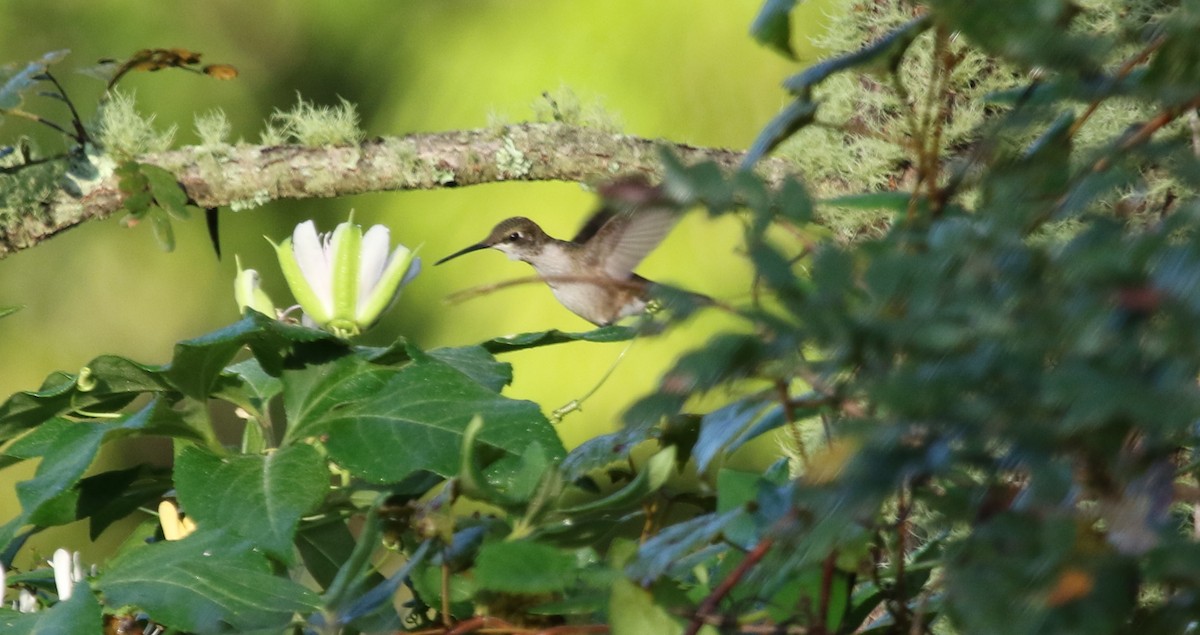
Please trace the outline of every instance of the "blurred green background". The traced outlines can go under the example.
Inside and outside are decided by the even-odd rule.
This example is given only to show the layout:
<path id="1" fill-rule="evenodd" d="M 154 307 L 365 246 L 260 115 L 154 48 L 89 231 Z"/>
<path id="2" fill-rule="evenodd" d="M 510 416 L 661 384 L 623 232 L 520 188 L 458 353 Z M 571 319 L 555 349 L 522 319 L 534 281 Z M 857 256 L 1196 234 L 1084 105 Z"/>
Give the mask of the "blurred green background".
<path id="1" fill-rule="evenodd" d="M 175 70 L 134 74 L 121 82 L 161 127 L 177 125 L 176 145 L 195 143 L 193 116 L 220 107 L 233 125 L 233 138 L 255 143 L 269 114 L 303 99 L 333 105 L 341 97 L 357 104 L 367 136 L 482 127 L 495 117 L 515 123 L 533 118 L 530 107 L 543 91 L 569 87 L 586 103 L 599 102 L 622 122 L 625 133 L 698 145 L 743 148 L 786 101 L 778 82 L 800 66 L 756 44 L 746 32 L 762 0 L 447 1 L 337 2 L 240 1 L 107 3 L 90 0 L 10 0 L 0 5 L 0 63 L 21 62 L 64 47 L 73 52 L 55 71 L 87 118 L 102 84 L 75 71 L 106 57 L 122 58 L 141 48 L 182 47 L 203 53 L 205 63 L 232 63 L 242 75 L 229 83 Z M 147 226 L 124 230 L 115 219 L 87 224 L 0 262 L 0 305 L 23 304 L 26 309 L 0 322 L 0 394 L 35 388 L 51 370 L 76 370 L 99 354 L 114 353 L 152 364 L 166 361 L 176 341 L 207 332 L 237 319 L 232 296 L 233 254 L 260 271 L 279 305 L 288 295 L 263 235 L 279 239 L 307 217 L 329 230 L 353 208 L 360 223 L 387 223 L 395 239 L 420 248 L 427 267 L 365 343 L 383 344 L 403 335 L 425 348 L 470 344 L 501 334 L 548 329 L 585 330 L 591 326 L 558 306 L 544 286 L 522 285 L 453 305 L 443 301 L 453 291 L 529 275 L 533 270 L 489 250 L 433 269 L 432 261 L 481 239 L 496 221 L 515 215 L 531 216 L 552 235 L 568 238 L 590 211 L 595 199 L 573 182 L 493 185 L 433 192 L 385 193 L 331 200 L 272 203 L 247 212 L 220 211 L 224 260 L 215 259 L 200 218 L 179 226 L 176 252 L 161 252 Z M 746 300 L 751 271 L 737 248 L 741 231 L 735 218 L 716 222 L 692 212 L 640 268 L 641 274 L 735 303 Z M 737 323 L 710 311 L 660 338 L 638 341 L 600 391 L 558 426 L 567 447 L 616 428 L 625 406 L 651 389 L 680 352 Z M 626 345 L 560 346 L 503 357 L 514 365 L 516 378 L 508 395 L 537 401 L 547 413 L 590 390 Z M 815 55 L 803 33 L 815 33 L 836 0 L 804 3 L 795 14 L 796 50 L 806 60 Z M 4 143 L 28 133 L 47 154 L 61 150 L 62 142 L 46 131 L 9 119 L 2 130 Z M 0 522 L 15 513 L 11 484 L 30 475 L 28 466 L 0 472 Z M 104 465 L 129 465 L 163 455 L 163 448 L 124 447 Z M 65 120 L 61 104 L 31 99 L 26 108 Z M 60 531 L 42 540 L 67 539 Z"/>

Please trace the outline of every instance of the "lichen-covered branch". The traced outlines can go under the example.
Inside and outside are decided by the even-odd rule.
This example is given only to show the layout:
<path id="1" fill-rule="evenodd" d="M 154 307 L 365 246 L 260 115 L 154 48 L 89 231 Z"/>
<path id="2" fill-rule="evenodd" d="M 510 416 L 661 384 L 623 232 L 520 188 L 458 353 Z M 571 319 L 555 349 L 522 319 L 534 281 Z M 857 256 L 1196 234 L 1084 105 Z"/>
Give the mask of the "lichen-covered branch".
<path id="1" fill-rule="evenodd" d="M 356 145 L 311 147 L 298 145 L 265 146 L 243 145 L 194 146 L 136 157 L 139 162 L 156 165 L 174 173 L 192 201 L 201 207 L 245 209 L 279 199 L 323 198 L 370 192 L 444 188 L 507 181 L 563 181 L 596 182 L 615 175 L 637 172 L 660 178 L 659 146 L 668 148 L 688 164 L 711 159 L 729 171 L 735 169 L 743 154 L 732 150 L 695 147 L 558 123 L 530 123 L 491 129 L 429 133 L 371 139 Z M 25 248 L 90 219 L 107 217 L 123 208 L 116 176 L 104 173 L 79 196 L 60 190 L 36 208 L 14 216 L 0 231 L 0 258 Z M 757 168 L 769 182 L 779 182 L 790 170 L 781 160 L 765 160 Z"/>

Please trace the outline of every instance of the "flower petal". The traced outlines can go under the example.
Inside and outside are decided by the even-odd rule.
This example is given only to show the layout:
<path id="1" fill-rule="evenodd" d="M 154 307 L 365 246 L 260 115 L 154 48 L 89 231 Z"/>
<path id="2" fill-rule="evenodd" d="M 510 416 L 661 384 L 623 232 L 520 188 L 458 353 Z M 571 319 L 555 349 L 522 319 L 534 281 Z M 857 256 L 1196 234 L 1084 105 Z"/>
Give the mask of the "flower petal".
<path id="1" fill-rule="evenodd" d="M 316 230 L 315 222 L 309 220 L 297 225 L 292 235 L 292 246 L 294 257 L 304 278 L 322 304 L 326 313 L 332 313 L 333 308 L 332 289 L 332 280 L 330 274 L 330 256 L 327 237 L 323 240 Z"/>
<path id="2" fill-rule="evenodd" d="M 71 555 L 67 550 L 60 548 L 55 551 L 52 557 L 51 564 L 54 575 L 55 585 L 60 601 L 67 601 L 71 596 L 73 588 L 72 571 L 72 559 Z"/>
<path id="3" fill-rule="evenodd" d="M 401 289 L 420 271 L 420 260 L 413 251 L 402 245 L 397 245 L 377 285 L 372 289 L 365 302 L 360 305 L 357 318 L 360 324 L 365 327 L 375 323 L 386 309 L 399 297 Z"/>
<path id="4" fill-rule="evenodd" d="M 363 238 L 358 281 L 359 288 L 358 292 L 356 312 L 361 312 L 371 292 L 378 283 L 387 264 L 390 235 L 389 229 L 383 225 L 373 225 L 366 233 Z"/>
<path id="5" fill-rule="evenodd" d="M 330 275 L 332 283 L 333 317 L 337 328 L 351 331 L 357 309 L 360 260 L 363 238 L 361 227 L 348 220 L 338 225 L 331 237 L 330 252 Z"/>
<path id="6" fill-rule="evenodd" d="M 292 242 L 290 238 L 277 245 L 273 243 L 280 266 L 282 272 L 290 290 L 297 301 L 305 316 L 311 316 L 315 323 L 322 325 L 331 319 L 332 313 L 313 288 L 305 277 L 298 263 L 292 246 Z"/>

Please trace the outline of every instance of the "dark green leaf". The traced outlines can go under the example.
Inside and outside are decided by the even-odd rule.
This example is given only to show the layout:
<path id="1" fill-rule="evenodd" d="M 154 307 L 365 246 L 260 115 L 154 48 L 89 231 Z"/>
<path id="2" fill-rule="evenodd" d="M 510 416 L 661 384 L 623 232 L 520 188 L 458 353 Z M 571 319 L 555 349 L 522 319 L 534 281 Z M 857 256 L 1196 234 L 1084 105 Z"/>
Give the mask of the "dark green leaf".
<path id="1" fill-rule="evenodd" d="M 484 347 L 478 346 L 463 347 L 435 349 L 428 352 L 430 356 L 448 364 L 491 390 L 498 392 L 512 381 L 512 364 L 497 361 Z"/>
<path id="2" fill-rule="evenodd" d="M 690 554 L 708 547 L 719 540 L 722 534 L 730 524 L 744 516 L 743 510 L 739 506 L 730 510 L 715 514 L 707 514 L 666 527 L 642 545 L 639 551 L 639 558 L 627 567 L 626 573 L 635 578 L 644 586 L 648 586 L 676 567 Z"/>
<path id="3" fill-rule="evenodd" d="M 741 400 L 705 415 L 702 419 L 699 437 L 693 451 L 698 471 L 705 471 L 712 460 L 716 458 L 757 419 L 768 404 L 759 400 Z"/>
<path id="4" fill-rule="evenodd" d="M 314 447 L 296 443 L 265 455 L 244 455 L 222 458 L 196 447 L 187 447 L 177 459 L 175 480 L 180 502 L 201 527 L 219 528 L 233 536 L 247 539 L 267 553 L 285 562 L 291 562 L 294 554 L 292 547 L 295 532 L 301 516 L 311 511 L 322 501 L 329 486 L 329 476 L 323 460 Z"/>
<path id="5" fill-rule="evenodd" d="M 528 444 L 538 442 L 554 457 L 561 457 L 565 452 L 555 432 L 535 404 L 501 397 L 445 363 L 427 356 L 421 356 L 395 373 L 374 395 L 326 412 L 318 420 L 306 425 L 306 434 L 329 433 L 327 448 L 338 463 L 363 477 L 376 482 L 397 482 L 415 471 L 428 470 L 448 477 L 458 473 L 463 432 L 473 416 L 482 415 L 485 424 L 479 442 L 511 456 L 520 456 Z"/>
<path id="6" fill-rule="evenodd" d="M 68 414 L 78 410 L 109 412 L 117 410 L 142 393 L 159 393 L 169 391 L 170 387 L 162 377 L 159 367 L 143 365 L 117 356 L 102 356 L 93 360 L 77 375 L 57 373 L 48 377 L 41 390 L 34 392 L 19 392 L 10 397 L 0 408 L 0 441 L 10 439 L 22 431 L 58 415 Z"/>
<path id="7" fill-rule="evenodd" d="M 282 385 L 284 408 L 288 418 L 288 428 L 285 439 L 285 444 L 320 434 L 325 430 L 326 420 L 335 411 L 350 403 L 367 399 L 380 394 L 388 383 L 400 371 L 390 367 L 373 365 L 356 356 L 346 356 L 324 364 L 316 364 L 299 369 L 285 371 L 282 377 Z"/>
<path id="8" fill-rule="evenodd" d="M 127 517 L 142 507 L 153 508 L 166 492 L 173 487 L 169 471 L 143 464 L 135 467 L 121 470 L 113 470 L 90 476 L 79 481 L 79 498 L 75 516 L 89 519 L 89 538 L 94 540 L 111 524 Z"/>
<path id="9" fill-rule="evenodd" d="M 75 584 L 72 596 L 67 600 L 56 604 L 47 610 L 34 613 L 24 614 L 0 607 L 0 631 L 7 635 L 43 635 L 101 633 L 103 628 L 100 602 L 85 581 Z"/>
<path id="10" fill-rule="evenodd" d="M 148 188 L 152 194 L 156 203 L 171 216 L 179 220 L 186 220 L 190 217 L 187 209 L 188 195 L 171 172 L 157 166 L 149 164 L 141 164 L 140 169 L 146 178 Z"/>
<path id="11" fill-rule="evenodd" d="M 789 138 L 798 131 L 814 121 L 818 105 L 814 102 L 799 98 L 788 106 L 768 123 L 759 134 L 749 149 L 741 164 L 741 169 L 749 169 L 781 143 Z"/>
<path id="12" fill-rule="evenodd" d="M 65 524 L 74 520 L 75 500 L 79 493 L 73 488 L 93 460 L 103 438 L 110 428 L 101 424 L 54 419 L 39 428 L 38 442 L 45 438 L 47 444 L 32 451 L 43 458 L 33 479 L 16 484 L 17 496 L 21 503 L 22 516 L 29 522 L 42 525 Z M 18 456 L 24 456 L 30 449 L 22 439 L 8 450 Z M 56 500 L 66 504 L 55 504 Z"/>
<path id="13" fill-rule="evenodd" d="M 785 88 L 805 101 L 811 100 L 812 88 L 834 74 L 856 68 L 868 72 L 894 73 L 914 40 L 932 25 L 932 20 L 926 15 L 917 18 L 858 51 L 830 59 L 810 67 L 801 73 L 788 78 L 784 83 Z"/>
<path id="14" fill-rule="evenodd" d="M 327 589 L 342 566 L 348 561 L 355 547 L 355 538 L 344 521 L 323 519 L 308 525 L 301 525 L 296 535 L 296 546 L 307 570 L 321 588 Z M 376 584 L 383 579 L 376 574 L 372 584 Z"/>
<path id="15" fill-rule="evenodd" d="M 622 488 L 603 497 L 589 502 L 560 509 L 563 514 L 575 515 L 618 510 L 639 504 L 650 494 L 660 489 L 674 473 L 676 448 L 670 446 L 655 454 L 643 465 L 635 478 Z"/>
<path id="16" fill-rule="evenodd" d="M 555 330 L 525 333 L 516 335 L 499 337 L 485 342 L 481 345 L 483 349 L 492 354 L 497 354 L 575 341 L 608 342 L 624 341 L 635 338 L 638 333 L 636 329 L 625 326 L 612 325 L 585 332 L 566 332 Z"/>
<path id="17" fill-rule="evenodd" d="M 137 605 L 154 620 L 178 630 L 211 633 L 232 629 L 241 631 L 258 628 L 281 628 L 290 622 L 294 613 L 316 611 L 319 600 L 313 593 L 287 578 L 272 574 L 266 559 L 243 542 L 236 542 L 219 533 L 200 531 L 176 542 L 160 542 L 133 549 L 112 560 L 95 584 L 110 606 Z"/>
<path id="18" fill-rule="evenodd" d="M 753 22 L 751 26 L 750 33 L 758 42 L 771 48 L 788 58 L 795 59 L 795 54 L 791 45 L 791 36 L 790 13 L 796 4 L 798 0 L 766 0 Z"/>
<path id="19" fill-rule="evenodd" d="M 220 374 L 233 358 L 239 349 L 260 332 L 261 326 L 247 317 L 233 325 L 198 338 L 183 341 L 176 344 L 172 361 L 166 372 L 167 378 L 184 394 L 195 399 L 207 399 Z"/>

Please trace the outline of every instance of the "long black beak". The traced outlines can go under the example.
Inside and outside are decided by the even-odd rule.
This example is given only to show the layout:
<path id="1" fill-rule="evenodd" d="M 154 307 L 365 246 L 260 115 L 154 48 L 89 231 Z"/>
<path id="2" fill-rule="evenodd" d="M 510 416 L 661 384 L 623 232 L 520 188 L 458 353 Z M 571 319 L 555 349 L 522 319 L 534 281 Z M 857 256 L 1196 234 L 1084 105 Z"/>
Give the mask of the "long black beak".
<path id="1" fill-rule="evenodd" d="M 441 259 L 433 264 L 436 266 L 465 254 L 476 251 L 488 248 L 491 246 L 483 243 L 476 243 Z"/>

